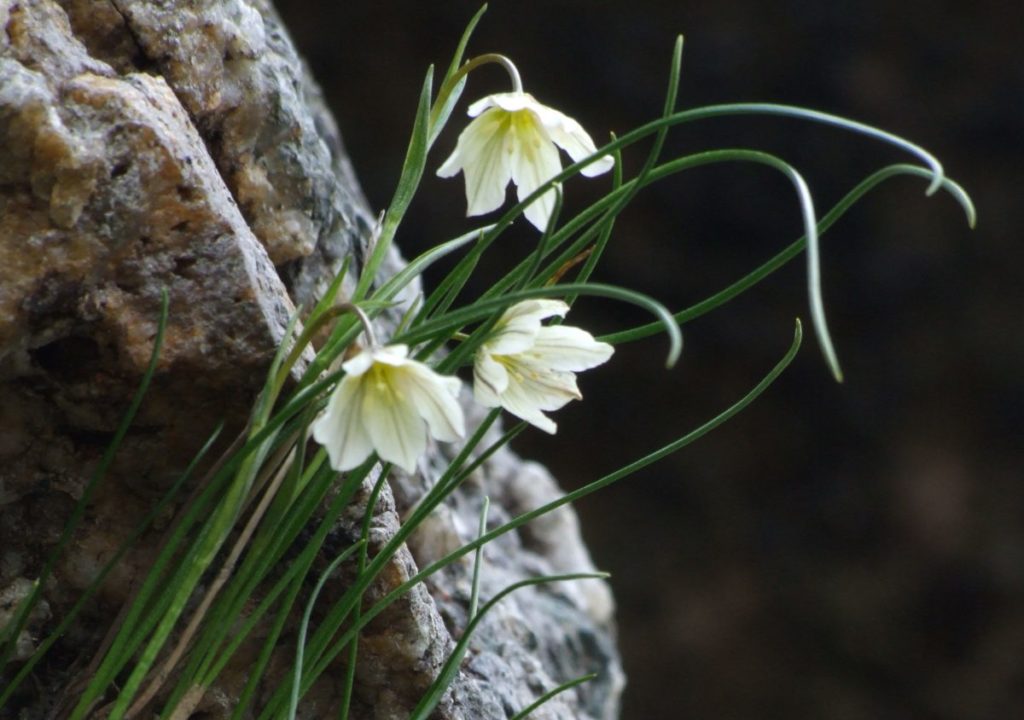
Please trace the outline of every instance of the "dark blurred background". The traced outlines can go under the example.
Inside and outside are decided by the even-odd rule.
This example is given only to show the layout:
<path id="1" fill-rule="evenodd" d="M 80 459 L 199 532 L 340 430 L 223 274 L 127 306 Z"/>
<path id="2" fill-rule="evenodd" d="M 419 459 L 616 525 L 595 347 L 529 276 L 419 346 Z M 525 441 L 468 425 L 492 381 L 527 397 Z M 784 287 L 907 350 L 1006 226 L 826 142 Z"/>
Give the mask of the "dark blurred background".
<path id="1" fill-rule="evenodd" d="M 469 53 L 499 51 L 518 62 L 528 92 L 579 119 L 598 141 L 652 119 L 660 111 L 674 36 L 686 34 L 680 104 L 685 107 L 733 101 L 771 101 L 803 105 L 851 117 L 904 135 L 936 153 L 977 202 L 980 221 L 972 232 L 950 196 L 925 197 L 923 180 L 891 180 L 864 199 L 823 241 L 823 275 L 832 330 L 848 381 L 832 383 L 812 337 L 785 376 L 742 416 L 671 458 L 580 503 L 578 509 L 597 565 L 612 572 L 629 687 L 623 700 L 625 720 L 672 718 L 982 719 L 1024 717 L 1024 407 L 1021 260 L 1024 71 L 1021 12 L 991 3 L 779 0 L 775 2 L 546 2 L 491 2 Z M 583 377 L 585 400 L 560 411 L 558 437 L 528 432 L 516 447 L 548 464 L 566 487 L 577 487 L 677 437 L 733 403 L 775 363 L 790 343 L 794 316 L 807 317 L 802 257 L 744 297 L 684 327 L 687 348 L 677 369 L 664 371 L 662 337 L 620 348 L 612 363 Z M 282 2 L 280 9 L 329 98 L 371 205 L 386 206 L 400 168 L 419 85 L 429 62 L 443 68 L 477 2 Z M 622 215 L 598 279 L 642 289 L 675 310 L 691 305 L 755 267 L 800 234 L 799 209 L 787 180 L 763 167 L 733 165 L 693 170 L 649 189 Z M 805 173 L 822 213 L 869 171 L 908 157 L 868 139 L 796 121 L 746 118 L 681 125 L 671 136 L 666 156 L 722 147 L 751 147 L 774 151 Z M 463 183 L 428 177 L 398 239 L 408 257 L 466 229 Z M 600 334 L 647 319 L 605 301 L 583 300 L 569 319 Z M 481 270 L 491 278 L 527 253 L 537 234 L 520 222 Z M 508 86 L 496 67 L 471 77 L 466 102 Z M 603 178 L 567 186 L 569 208 L 592 201 L 608 181 Z M 465 102 L 437 146 L 431 167 L 440 165 L 464 124 Z M 639 169 L 645 146 L 627 152 L 627 172 Z"/>

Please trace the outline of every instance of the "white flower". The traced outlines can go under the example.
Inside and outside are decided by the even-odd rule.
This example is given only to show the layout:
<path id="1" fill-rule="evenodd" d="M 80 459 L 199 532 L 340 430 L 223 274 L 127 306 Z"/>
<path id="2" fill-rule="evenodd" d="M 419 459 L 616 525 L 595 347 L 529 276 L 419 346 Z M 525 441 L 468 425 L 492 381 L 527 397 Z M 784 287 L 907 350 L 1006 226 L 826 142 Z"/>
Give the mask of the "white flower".
<path id="1" fill-rule="evenodd" d="M 591 334 L 581 329 L 562 325 L 544 326 L 540 322 L 546 318 L 565 315 L 569 308 L 566 303 L 554 300 L 539 299 L 520 302 L 506 310 L 495 326 L 495 334 L 482 344 L 476 354 L 474 366 L 474 394 L 477 402 L 487 407 L 503 407 L 514 415 L 549 433 L 554 433 L 558 426 L 541 411 L 557 410 L 572 400 L 582 398 L 576 384 L 575 372 L 595 367 L 607 361 L 615 350 L 611 345 L 595 340 Z"/>
<path id="2" fill-rule="evenodd" d="M 578 122 L 558 111 L 539 103 L 527 92 L 511 92 L 487 96 L 470 106 L 468 113 L 473 119 L 459 137 L 455 150 L 436 173 L 442 177 L 454 177 L 460 170 L 465 173 L 468 216 L 484 214 L 499 208 L 504 203 L 506 187 L 510 179 L 517 185 L 517 199 L 522 200 L 562 170 L 557 144 L 576 162 L 594 153 L 596 148 L 591 138 Z M 527 219 L 541 231 L 545 231 L 557 196 L 552 188 L 524 210 Z M 582 169 L 582 175 L 592 177 L 608 171 L 615 164 L 612 157 L 606 156 Z"/>
<path id="3" fill-rule="evenodd" d="M 349 470 L 361 464 L 375 449 L 382 460 L 394 463 L 411 474 L 415 469 L 416 462 L 426 449 L 427 433 L 439 440 L 450 442 L 465 436 L 463 412 L 456 399 L 462 383 L 456 378 L 441 376 L 425 365 L 409 358 L 407 345 L 393 345 L 385 347 L 370 347 L 344 363 L 342 367 L 346 373 L 332 395 L 325 410 L 312 425 L 314 438 L 326 448 L 333 468 L 339 471 Z"/>

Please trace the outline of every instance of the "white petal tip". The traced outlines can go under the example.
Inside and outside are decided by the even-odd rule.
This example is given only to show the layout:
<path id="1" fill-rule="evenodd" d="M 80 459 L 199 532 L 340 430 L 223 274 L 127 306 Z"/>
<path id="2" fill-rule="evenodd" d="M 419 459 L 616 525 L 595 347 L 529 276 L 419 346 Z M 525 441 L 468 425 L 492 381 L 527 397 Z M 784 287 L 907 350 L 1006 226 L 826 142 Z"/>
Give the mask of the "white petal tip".
<path id="1" fill-rule="evenodd" d="M 551 435 L 555 435 L 557 432 L 557 424 L 545 416 L 537 418 L 528 419 L 527 422 L 542 431 Z"/>
<path id="2" fill-rule="evenodd" d="M 613 157 L 609 156 L 605 156 L 584 168 L 580 173 L 586 177 L 594 177 L 605 173 L 611 170 L 614 166 L 615 162 Z"/>

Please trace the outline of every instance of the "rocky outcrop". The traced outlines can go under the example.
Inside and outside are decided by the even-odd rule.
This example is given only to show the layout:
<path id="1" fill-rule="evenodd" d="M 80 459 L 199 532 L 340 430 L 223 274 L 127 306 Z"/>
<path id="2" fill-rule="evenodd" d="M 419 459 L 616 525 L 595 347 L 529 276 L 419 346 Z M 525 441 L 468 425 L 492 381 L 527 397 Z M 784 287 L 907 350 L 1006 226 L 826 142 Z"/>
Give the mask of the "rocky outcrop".
<path id="1" fill-rule="evenodd" d="M 0 421 L 0 598 L 19 598 L 39 570 L 105 447 L 149 359 L 163 291 L 170 297 L 170 319 L 154 385 L 108 477 L 45 591 L 8 673 L 48 632 L 221 420 L 238 430 L 294 308 L 314 299 L 348 256 L 357 273 L 372 218 L 349 166 L 336 128 L 271 7 L 258 1 L 150 2 L 131 0 L 0 0 Z M 525 590 L 508 600 L 478 634 L 441 712 L 445 717 L 500 718 L 513 713 L 556 684 L 589 671 L 602 673 L 598 682 L 561 696 L 533 717 L 614 717 L 622 681 L 612 635 L 610 594 L 602 583 Z M 470 566 L 456 564 L 397 603 L 371 627 L 361 647 L 356 715 L 369 718 L 402 718 L 433 678 L 465 622 Z M 558 487 L 544 470 L 503 450 L 400 552 L 374 592 L 385 592 L 416 572 L 416 566 L 473 537 L 482 496 L 493 498 L 492 523 L 557 496 Z M 45 663 L 15 702 L 25 717 L 41 717 L 87 660 L 112 616 L 149 563 L 167 517 L 121 563 L 93 604 L 59 644 L 61 661 Z M 588 570 L 591 566 L 570 509 L 488 547 L 484 597 L 517 580 L 540 573 Z M 386 489 L 375 516 L 374 541 L 385 542 L 446 460 L 437 448 L 419 476 L 394 478 L 395 495 Z M 243 656 L 198 709 L 218 718 L 229 709 L 246 661 Z M 326 682 L 316 695 L 329 706 L 335 690 Z M 393 273 L 401 261 L 395 254 L 381 272 Z M 358 527 L 358 506 L 344 523 Z"/>

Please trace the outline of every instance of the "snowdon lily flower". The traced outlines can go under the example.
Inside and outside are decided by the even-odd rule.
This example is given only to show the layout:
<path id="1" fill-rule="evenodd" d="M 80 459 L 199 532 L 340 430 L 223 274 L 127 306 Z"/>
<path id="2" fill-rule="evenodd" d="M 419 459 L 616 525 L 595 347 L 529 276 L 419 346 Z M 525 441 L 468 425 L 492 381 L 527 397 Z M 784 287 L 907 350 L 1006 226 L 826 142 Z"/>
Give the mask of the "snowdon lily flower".
<path id="1" fill-rule="evenodd" d="M 509 179 L 517 185 L 517 199 L 522 200 L 561 171 L 562 167 L 556 145 L 566 151 L 575 162 L 596 152 L 593 140 L 576 120 L 538 102 L 527 92 L 511 92 L 490 95 L 471 105 L 467 113 L 474 118 L 459 137 L 455 150 L 436 173 L 442 177 L 453 177 L 460 171 L 465 173 L 468 217 L 488 213 L 502 206 Z M 525 209 L 525 217 L 542 232 L 546 229 L 557 197 L 552 188 Z M 606 156 L 584 168 L 581 174 L 591 177 L 607 172 L 614 166 L 613 157 Z"/>
<path id="2" fill-rule="evenodd" d="M 349 470 L 361 464 L 375 449 L 381 459 L 395 464 L 411 473 L 426 448 L 428 434 L 441 441 L 451 442 L 465 436 L 463 412 L 456 399 L 462 383 L 456 378 L 441 376 L 425 365 L 409 358 L 407 345 L 367 348 L 342 365 L 346 373 L 335 390 L 325 410 L 312 426 L 314 438 L 326 448 L 333 468 L 339 471 Z"/>
<path id="3" fill-rule="evenodd" d="M 557 430 L 557 425 L 541 411 L 555 411 L 574 399 L 581 399 L 574 373 L 595 367 L 607 361 L 615 351 L 611 345 L 595 340 L 591 334 L 579 328 L 564 326 L 542 326 L 541 321 L 546 318 L 565 315 L 569 308 L 566 303 L 554 300 L 539 299 L 520 302 L 508 309 L 497 322 L 494 333 L 476 352 L 474 367 L 474 394 L 477 402 L 487 407 L 501 407 L 538 428 L 552 434 Z"/>

